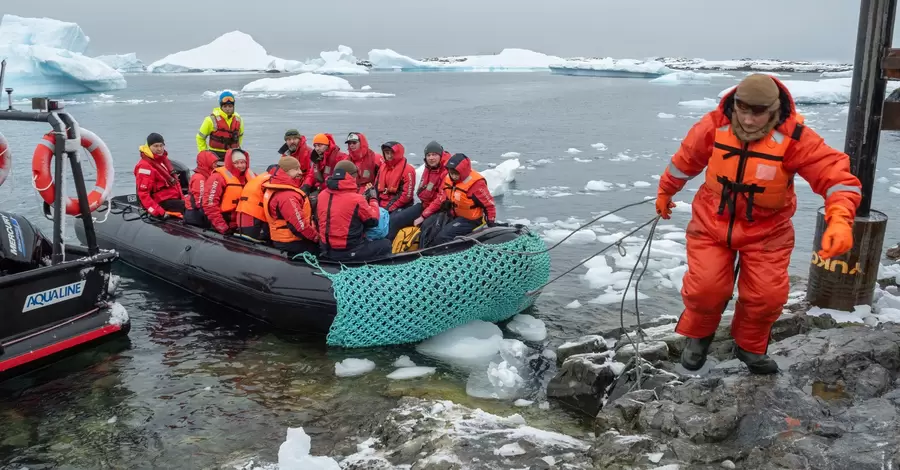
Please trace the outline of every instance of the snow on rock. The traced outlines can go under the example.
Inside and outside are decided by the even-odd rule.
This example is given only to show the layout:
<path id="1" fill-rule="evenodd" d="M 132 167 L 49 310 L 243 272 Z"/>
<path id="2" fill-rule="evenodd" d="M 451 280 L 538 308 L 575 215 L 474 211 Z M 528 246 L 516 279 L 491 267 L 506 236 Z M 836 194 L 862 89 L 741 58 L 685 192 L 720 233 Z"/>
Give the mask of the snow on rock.
<path id="1" fill-rule="evenodd" d="M 436 371 L 435 367 L 414 366 L 410 367 L 401 367 L 386 376 L 388 379 L 397 380 L 401 380 L 421 377 L 433 374 Z"/>
<path id="2" fill-rule="evenodd" d="M 391 93 L 370 92 L 354 91 L 329 91 L 321 93 L 321 96 L 327 97 L 360 99 L 393 97 L 397 95 Z"/>
<path id="3" fill-rule="evenodd" d="M 658 118 L 665 119 L 671 119 L 677 117 L 673 114 L 672 114 L 660 112 L 657 115 Z"/>
<path id="4" fill-rule="evenodd" d="M 148 72 L 163 73 L 195 72 L 214 71 L 264 71 L 269 69 L 269 65 L 278 58 L 269 55 L 263 46 L 258 43 L 249 35 L 240 31 L 233 31 L 222 35 L 209 43 L 192 49 L 171 54 L 150 64 L 147 68 Z"/>
<path id="5" fill-rule="evenodd" d="M 278 470 L 341 470 L 339 463 L 330 457 L 312 456 L 309 454 L 311 447 L 311 439 L 305 432 L 302 427 L 298 428 L 288 428 L 286 439 L 279 448 L 278 455 Z"/>
<path id="6" fill-rule="evenodd" d="M 613 183 L 606 182 L 601 180 L 592 180 L 587 183 L 585 187 L 585 191 L 607 191 L 613 188 Z"/>
<path id="7" fill-rule="evenodd" d="M 410 367 L 414 367 L 417 365 L 407 356 L 402 354 L 393 364 L 393 366 L 399 368 Z"/>
<path id="8" fill-rule="evenodd" d="M 349 377 L 363 375 L 375 369 L 375 364 L 372 360 L 365 359 L 347 358 L 340 362 L 335 362 L 335 374 L 339 377 Z"/>
<path id="9" fill-rule="evenodd" d="M 510 183 L 515 180 L 515 173 L 521 166 L 519 159 L 508 159 L 493 168 L 480 171 L 481 175 L 486 179 L 489 191 L 495 197 L 503 195 L 506 191 Z"/>
<path id="10" fill-rule="evenodd" d="M 566 75 L 596 76 L 632 78 L 652 78 L 674 72 L 659 61 L 643 61 L 632 59 L 615 59 L 609 58 L 571 61 L 550 65 L 551 73 Z"/>
<path id="11" fill-rule="evenodd" d="M 681 70 L 704 70 L 737 71 L 792 72 L 824 72 L 829 71 L 833 72 L 851 70 L 853 65 L 827 62 L 816 62 L 760 59 L 720 60 L 709 60 L 697 58 L 692 59 L 684 58 L 658 58 L 657 60 L 671 68 Z"/>
<path id="12" fill-rule="evenodd" d="M 110 305 L 110 316 L 108 322 L 111 325 L 121 326 L 129 322 L 129 316 L 125 307 L 118 303 L 119 302 L 115 302 Z"/>
<path id="13" fill-rule="evenodd" d="M 466 324 L 443 332 L 418 344 L 416 348 L 418 352 L 450 364 L 465 367 L 476 367 L 485 365 L 498 353 L 503 336 L 499 327 L 492 323 L 479 320 L 475 320 Z"/>
<path id="14" fill-rule="evenodd" d="M 731 75 L 724 73 L 702 73 L 690 71 L 682 71 L 680 72 L 670 73 L 651 80 L 650 83 L 668 85 L 708 84 L 711 83 L 713 77 L 731 77 Z"/>
<path id="15" fill-rule="evenodd" d="M 113 55 L 104 55 L 95 57 L 95 59 L 99 60 L 121 73 L 138 73 L 146 71 L 146 68 L 142 61 L 137 58 L 135 53 L 127 53 L 129 54 Z"/>
<path id="16" fill-rule="evenodd" d="M 312 73 L 303 73 L 301 74 L 278 78 L 263 78 L 249 83 L 242 88 L 241 92 L 245 93 L 250 92 L 263 92 L 267 93 L 278 92 L 303 93 L 334 91 L 352 91 L 354 87 L 345 79 L 340 77 L 316 74 Z"/>
<path id="17" fill-rule="evenodd" d="M 368 52 L 368 57 L 373 69 L 380 70 L 411 71 L 419 71 L 423 70 L 456 72 L 461 71 L 473 72 L 546 70 L 552 64 L 563 62 L 564 59 L 524 49 L 516 49 L 508 48 L 495 55 L 478 55 L 419 60 L 408 57 L 390 49 L 374 49 Z"/>
<path id="18" fill-rule="evenodd" d="M 852 78 L 832 78 L 813 81 L 801 80 L 785 80 L 781 82 L 788 88 L 796 104 L 806 104 L 810 105 L 819 104 L 830 104 L 835 103 L 840 104 L 849 102 L 852 82 Z M 888 93 L 899 87 L 900 85 L 893 82 L 889 82 L 886 91 Z M 730 87 L 720 92 L 718 96 L 720 99 L 726 94 L 731 91 L 734 87 Z"/>
<path id="19" fill-rule="evenodd" d="M 580 150 L 576 148 L 568 148 L 566 151 L 566 153 L 571 154 L 576 154 L 581 153 L 581 150 Z"/>
<path id="20" fill-rule="evenodd" d="M 126 82 L 122 74 L 101 61 L 83 55 L 90 40 L 77 24 L 59 21 L 47 18 L 24 18 L 7 14 L 0 21 L 0 60 L 7 59 L 7 67 L 4 86 L 14 88 L 19 96 L 32 96 L 36 95 L 55 96 L 74 93 L 97 92 L 126 88 Z"/>
<path id="21" fill-rule="evenodd" d="M 547 330 L 543 321 L 527 314 L 518 314 L 505 326 L 509 331 L 529 341 L 543 341 L 547 336 Z"/>

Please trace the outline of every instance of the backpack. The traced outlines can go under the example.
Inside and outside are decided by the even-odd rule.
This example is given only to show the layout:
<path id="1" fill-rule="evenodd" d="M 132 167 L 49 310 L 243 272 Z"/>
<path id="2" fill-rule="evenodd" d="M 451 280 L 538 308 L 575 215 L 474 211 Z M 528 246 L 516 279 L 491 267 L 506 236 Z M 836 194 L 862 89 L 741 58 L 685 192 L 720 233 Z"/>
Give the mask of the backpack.
<path id="1" fill-rule="evenodd" d="M 393 241 L 392 248 L 392 253 L 397 253 L 413 251 L 419 249 L 419 240 L 421 232 L 420 228 L 415 226 L 411 227 L 406 227 L 400 230 Z"/>

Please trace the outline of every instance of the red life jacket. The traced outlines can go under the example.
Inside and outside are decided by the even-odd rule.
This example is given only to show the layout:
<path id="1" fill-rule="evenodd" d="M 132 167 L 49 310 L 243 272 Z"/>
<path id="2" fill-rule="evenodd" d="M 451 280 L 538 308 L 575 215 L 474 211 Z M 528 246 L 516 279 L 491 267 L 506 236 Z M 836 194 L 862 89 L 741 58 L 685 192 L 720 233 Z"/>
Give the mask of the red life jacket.
<path id="1" fill-rule="evenodd" d="M 240 135 L 241 119 L 237 114 L 233 114 L 230 127 L 224 117 L 214 113 L 210 115 L 216 130 L 209 134 L 209 148 L 214 151 L 223 152 L 229 149 L 238 148 Z"/>

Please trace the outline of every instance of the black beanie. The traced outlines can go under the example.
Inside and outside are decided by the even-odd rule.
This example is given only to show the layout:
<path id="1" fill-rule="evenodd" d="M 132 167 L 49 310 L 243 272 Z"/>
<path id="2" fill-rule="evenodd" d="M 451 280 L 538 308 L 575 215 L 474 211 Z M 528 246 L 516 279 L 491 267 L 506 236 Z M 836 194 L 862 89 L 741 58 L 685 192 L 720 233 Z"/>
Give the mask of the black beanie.
<path id="1" fill-rule="evenodd" d="M 439 155 L 443 155 L 443 147 L 437 141 L 432 141 L 426 145 L 424 151 L 424 155 L 428 155 L 430 153 L 436 153 Z"/>
<path id="2" fill-rule="evenodd" d="M 146 140 L 147 145 L 150 146 L 154 144 L 161 143 L 165 144 L 163 136 L 157 133 L 152 133 L 150 134 L 149 134 Z"/>

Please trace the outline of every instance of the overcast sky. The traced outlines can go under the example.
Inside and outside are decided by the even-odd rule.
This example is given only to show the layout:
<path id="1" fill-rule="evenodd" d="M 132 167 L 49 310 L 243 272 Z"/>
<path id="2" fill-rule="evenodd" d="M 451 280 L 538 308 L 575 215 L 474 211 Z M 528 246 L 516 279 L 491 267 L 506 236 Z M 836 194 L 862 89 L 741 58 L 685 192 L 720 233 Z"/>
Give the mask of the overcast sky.
<path id="1" fill-rule="evenodd" d="M 128 0 L 2 0 L 2 13 L 53 18 L 78 23 L 91 38 L 91 55 L 134 52 L 147 63 L 171 53 L 205 44 L 227 31 L 239 30 L 251 35 L 273 55 L 291 59 L 304 59 L 342 44 L 352 47 L 357 57 L 365 58 L 371 48 L 390 48 L 414 57 L 491 53 L 506 47 L 525 48 L 559 56 L 610 56 L 615 57 L 682 56 L 720 59 L 741 57 L 853 61 L 860 1 L 844 0 L 552 0 L 380 0 L 331 0 L 316 2 L 297 0 L 153 0 L 147 3 Z"/>

